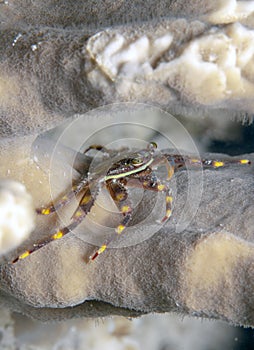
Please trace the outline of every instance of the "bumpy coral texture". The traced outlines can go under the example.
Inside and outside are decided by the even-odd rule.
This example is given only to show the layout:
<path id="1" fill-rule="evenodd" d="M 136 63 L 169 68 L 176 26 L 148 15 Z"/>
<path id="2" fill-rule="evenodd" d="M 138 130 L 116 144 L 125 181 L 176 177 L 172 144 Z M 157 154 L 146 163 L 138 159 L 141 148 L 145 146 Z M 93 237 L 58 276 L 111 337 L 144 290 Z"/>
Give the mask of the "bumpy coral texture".
<path id="1" fill-rule="evenodd" d="M 253 113 L 253 1 L 177 1 L 117 2 L 110 1 L 100 7 L 89 1 L 75 2 L 59 1 L 57 7 L 53 1 L 17 1 L 0 2 L 0 91 L 1 175 L 23 183 L 32 195 L 36 206 L 50 201 L 50 187 L 48 173 L 30 157 L 30 150 L 37 134 L 54 126 L 75 113 L 82 113 L 106 103 L 123 101 L 154 102 L 170 111 L 187 111 L 189 116 L 196 115 L 197 108 L 205 111 L 222 109 L 240 117 Z M 72 234 L 43 248 L 15 265 L 9 263 L 18 251 L 13 251 L 3 259 L 0 268 L 1 303 L 17 311 L 45 320 L 66 318 L 76 316 L 98 316 L 117 314 L 135 316 L 143 313 L 173 311 L 184 314 L 221 319 L 237 324 L 254 326 L 253 301 L 253 168 L 230 168 L 219 171 L 204 171 L 202 199 L 197 214 L 186 230 L 175 232 L 175 222 L 181 218 L 181 212 L 186 200 L 187 187 L 186 172 L 179 173 L 176 179 L 178 187 L 174 210 L 175 221 L 171 221 L 150 239 L 134 246 L 108 250 L 93 264 L 85 264 L 85 259 L 95 249 L 79 237 Z M 59 225 L 55 215 L 48 218 L 38 218 L 34 235 L 17 250 L 21 251 Z M 148 214 L 149 200 L 145 200 L 136 216 Z M 59 162 L 59 173 L 63 175 L 67 164 Z M 59 184 L 65 188 L 64 175 Z"/>
<path id="2" fill-rule="evenodd" d="M 0 117 L 1 133 L 6 135 L 36 132 L 53 126 L 74 113 L 81 113 L 106 103 L 124 101 L 153 102 L 174 113 L 183 113 L 189 117 L 211 113 L 215 109 L 219 112 L 222 118 L 235 116 L 241 118 L 251 118 L 253 111 L 253 1 L 238 1 L 234 0 L 209 2 L 196 0 L 189 3 L 182 0 L 177 2 L 167 1 L 151 2 L 130 2 L 101 4 L 99 9 L 84 1 L 79 6 L 73 1 L 59 2 L 57 7 L 50 1 L 43 3 L 38 2 L 16 1 L 2 2 L 0 14 L 1 25 L 0 48 Z M 107 28 L 108 21 L 119 25 Z M 31 30 L 30 23 L 36 23 L 36 29 Z M 71 22 L 74 27 L 66 28 Z"/>
<path id="3" fill-rule="evenodd" d="M 0 222 L 0 251 L 2 254 L 17 246 L 29 236 L 35 226 L 34 220 L 35 218 L 34 208 L 31 195 L 26 192 L 25 186 L 15 181 L 7 180 L 2 180 L 0 183 L 0 209 L 1 213 Z"/>

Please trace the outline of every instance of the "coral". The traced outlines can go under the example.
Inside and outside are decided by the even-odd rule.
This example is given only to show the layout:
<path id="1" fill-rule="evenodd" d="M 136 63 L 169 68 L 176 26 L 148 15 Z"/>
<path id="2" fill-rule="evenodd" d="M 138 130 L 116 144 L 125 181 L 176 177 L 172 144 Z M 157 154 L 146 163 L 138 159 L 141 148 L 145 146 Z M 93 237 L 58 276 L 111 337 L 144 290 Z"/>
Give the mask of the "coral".
<path id="1" fill-rule="evenodd" d="M 0 345 L 1 349 L 6 350 L 14 350 L 18 347 L 17 346 L 14 329 L 14 322 L 10 314 L 9 310 L 5 309 L 6 308 L 1 308 L 0 323 Z"/>
<path id="2" fill-rule="evenodd" d="M 181 223 L 182 210 L 185 204 L 188 185 L 187 172 L 182 172 L 177 176 L 178 190 L 174 210 L 174 218 L 150 239 L 136 245 L 117 249 L 110 249 L 91 264 L 86 264 L 86 259 L 95 248 L 82 239 L 82 231 L 76 236 L 71 234 L 60 240 L 46 246 L 22 261 L 15 264 L 1 264 L 1 290 L 34 307 L 45 307 L 45 317 L 51 318 L 53 313 L 46 308 L 66 308 L 63 312 L 68 314 L 68 307 L 80 304 L 75 310 L 75 315 L 89 315 L 98 316 L 100 312 L 93 308 L 93 300 L 111 304 L 115 307 L 129 310 L 130 314 L 134 311 L 140 313 L 174 311 L 187 314 L 213 318 L 221 318 L 237 324 L 252 325 L 254 321 L 251 306 L 253 302 L 253 234 L 251 229 L 253 225 L 252 205 L 253 191 L 253 180 L 250 167 L 244 170 L 235 167 L 218 171 L 207 170 L 203 175 L 203 188 L 202 199 L 194 219 L 189 224 L 187 229 L 176 232 L 177 222 Z M 149 214 L 151 202 L 144 198 L 144 202 L 140 210 L 145 217 Z M 197 193 L 200 183 L 198 175 L 193 185 Z M 49 222 L 44 218 L 45 222 L 42 228 L 50 230 Z M 185 215 L 192 217 L 192 210 L 186 208 Z M 32 308 L 25 308 L 27 315 Z M 240 204 L 243 199 L 245 204 L 244 208 Z M 12 307 L 16 308 L 15 303 L 11 302 Z M 223 288 L 228 284 L 232 288 Z M 35 235 L 30 241 L 35 241 Z M 224 203 L 231 203 L 227 207 Z M 109 312 L 106 306 L 105 313 Z"/>
<path id="3" fill-rule="evenodd" d="M 228 0 L 224 0 L 219 2 L 219 6 L 217 10 L 215 10 L 212 14 L 208 15 L 208 20 L 216 24 L 220 24 L 230 23 L 243 20 L 244 19 L 253 14 L 254 10 L 254 2 L 252 1 L 246 1 Z"/>
<path id="4" fill-rule="evenodd" d="M 35 214 L 31 196 L 26 191 L 25 187 L 20 183 L 9 180 L 0 180 L 0 209 L 1 213 L 0 222 L 0 253 L 3 254 L 12 249 L 20 245 L 31 233 L 35 226 Z"/>
<path id="5" fill-rule="evenodd" d="M 252 81 L 253 48 L 254 32 L 238 23 L 230 25 L 224 28 L 212 28 L 208 31 L 202 23 L 194 22 L 189 23 L 179 20 L 172 23 L 164 21 L 151 28 L 147 27 L 138 33 L 136 28 L 112 29 L 98 33 L 89 39 L 86 48 L 90 58 L 96 64 L 88 65 L 88 77 L 93 86 L 98 86 L 103 90 L 111 90 L 112 83 L 118 94 L 124 99 L 136 99 L 145 100 L 149 90 L 156 88 L 161 92 L 153 95 L 154 101 L 166 106 L 170 102 L 175 104 L 176 92 L 187 102 L 214 108 L 217 107 L 230 108 L 229 106 L 237 108 L 241 98 L 245 98 L 245 109 L 253 110 L 252 99 L 254 88 Z M 180 55 L 175 48 L 180 39 L 173 26 L 185 27 L 194 36 L 184 47 Z M 194 37 L 202 32 L 204 34 L 198 38 Z M 199 75 L 199 79 L 192 78 Z M 186 40 L 186 34 L 182 40 Z"/>
<path id="6" fill-rule="evenodd" d="M 12 316 L 16 324 L 16 332 L 17 344 L 21 345 L 23 350 L 29 349 L 29 346 L 38 348 L 38 344 L 42 345 L 44 350 L 59 349 L 78 350 L 97 349 L 138 350 L 142 349 L 153 350 L 159 347 L 175 347 L 187 350 L 193 349 L 202 350 L 209 345 L 214 349 L 227 348 L 229 345 L 234 346 L 234 331 L 228 324 L 205 321 L 201 324 L 199 320 L 187 318 L 181 320 L 173 315 L 150 315 L 137 319 L 129 320 L 122 317 L 114 317 L 105 319 L 96 323 L 92 320 L 82 319 L 78 320 L 74 320 L 58 323 L 43 324 L 18 315 Z M 202 330 L 207 335 L 202 339 L 200 336 L 200 325 Z"/>
<path id="7" fill-rule="evenodd" d="M 253 1 L 221 1 L 200 5 L 200 1 L 192 1 L 191 5 L 179 0 L 177 6 L 164 1 L 154 3 L 149 1 L 134 9 L 126 2 L 101 8 L 88 17 L 84 15 L 90 8 L 87 2 L 82 2 L 83 12 L 71 1 L 59 3 L 55 11 L 51 11 L 54 5 L 51 1 L 42 4 L 38 1 L 31 3 L 16 1 L 1 3 L 0 42 L 0 90 L 1 132 L 7 135 L 36 133 L 54 126 L 75 113 L 81 113 L 107 103 L 124 101 L 153 102 L 174 113 L 184 113 L 190 118 L 196 116 L 197 110 L 203 114 L 215 109 L 229 111 L 220 116 L 236 116 L 242 119 L 253 115 L 253 56 L 251 48 L 253 44 Z M 125 6 L 129 6 L 134 12 L 126 11 L 130 17 L 153 14 L 158 18 L 141 23 L 135 17 L 131 23 L 105 28 L 108 16 L 112 18 L 117 12 L 116 22 L 121 21 Z M 221 23 L 228 7 L 231 11 L 228 21 Z M 67 28 L 70 21 L 78 26 L 74 28 Z M 36 23 L 36 28 L 27 27 L 27 23 Z M 184 7 L 185 18 L 178 16 Z M 60 16 L 61 10 L 69 16 Z M 101 25 L 96 22 L 101 15 Z M 220 26 L 216 26 L 215 17 L 219 22 Z M 44 15 L 49 10 L 50 16 Z M 219 11 L 222 15 L 214 15 Z M 65 21 L 64 28 L 61 21 Z"/>
<path id="8" fill-rule="evenodd" d="M 203 111 L 226 109 L 229 115 L 243 116 L 247 112 L 253 114 L 253 1 L 202 1 L 177 1 L 143 2 L 106 2 L 100 7 L 89 1 L 80 1 L 78 7 L 71 1 L 59 1 L 57 6 L 51 1 L 14 1 L 0 2 L 0 114 L 1 154 L 0 175 L 24 184 L 37 206 L 50 201 L 49 173 L 30 156 L 30 150 L 37 135 L 76 113 L 82 113 L 109 102 L 130 101 L 154 102 L 168 110 L 178 113 L 186 109 L 190 116 L 196 115 L 197 109 Z M 66 238 L 48 245 L 14 265 L 9 263 L 18 251 L 32 244 L 59 224 L 57 216 L 38 218 L 33 235 L 16 250 L 3 257 L 0 269 L 1 303 L 16 311 L 45 320 L 89 316 L 96 317 L 114 314 L 137 316 L 145 313 L 173 311 L 181 314 L 220 319 L 239 325 L 254 326 L 253 301 L 253 168 L 241 169 L 230 167 L 221 171 L 204 171 L 202 182 L 198 176 L 192 186 L 203 185 L 202 198 L 195 198 L 186 208 L 187 172 L 179 173 L 175 180 L 178 186 L 173 219 L 152 237 L 136 245 L 117 249 L 110 249 L 92 264 L 85 264 L 85 257 L 90 255 L 94 247 L 76 234 L 69 234 Z M 66 162 L 60 161 L 58 165 L 59 182 L 58 195 L 65 187 Z M 136 217 L 148 215 L 150 201 L 145 198 Z M 188 226 L 178 232 L 176 223 L 183 223 L 182 212 L 187 216 Z M 188 218 L 198 199 L 201 199 L 195 217 Z M 46 156 L 50 154 L 50 147 L 46 148 Z"/>

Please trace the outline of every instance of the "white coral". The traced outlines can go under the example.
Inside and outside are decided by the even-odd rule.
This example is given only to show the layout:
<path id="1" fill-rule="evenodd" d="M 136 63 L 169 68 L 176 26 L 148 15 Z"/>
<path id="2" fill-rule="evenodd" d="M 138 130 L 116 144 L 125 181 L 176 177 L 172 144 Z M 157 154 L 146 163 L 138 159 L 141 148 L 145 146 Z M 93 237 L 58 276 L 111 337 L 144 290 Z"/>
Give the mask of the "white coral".
<path id="1" fill-rule="evenodd" d="M 239 23 L 235 23 L 222 28 L 212 27 L 210 32 L 206 32 L 203 36 L 195 37 L 186 44 L 180 55 L 170 57 L 170 52 L 178 42 L 173 30 L 168 29 L 166 25 L 154 27 L 154 32 L 136 34 L 134 29 L 129 28 L 129 32 L 123 33 L 120 29 L 106 30 L 96 34 L 89 39 L 87 46 L 88 55 L 96 64 L 87 75 L 94 86 L 99 86 L 106 91 L 110 89 L 112 82 L 116 85 L 117 92 L 126 99 L 131 97 L 141 99 L 143 95 L 145 100 L 151 91 L 149 98 L 160 103 L 168 103 L 175 98 L 171 91 L 178 91 L 181 96 L 191 103 L 215 107 L 226 108 L 230 105 L 238 106 L 240 100 L 247 99 L 248 107 L 253 110 L 253 102 L 254 84 L 253 77 L 254 65 L 253 61 L 254 53 L 253 49 L 254 35 L 254 30 L 244 26 Z M 152 89 L 152 86 L 156 87 L 156 95 Z M 157 92 L 161 87 L 161 95 Z"/>
<path id="2" fill-rule="evenodd" d="M 251 15 L 254 11 L 254 1 L 246 1 L 226 0 L 222 0 L 218 1 L 218 9 L 208 16 L 208 20 L 213 23 L 216 24 L 221 24 L 237 22 L 238 21 L 246 18 Z"/>
<path id="3" fill-rule="evenodd" d="M 31 196 L 27 192 L 25 186 L 18 182 L 11 180 L 1 180 L 0 183 L 0 255 L 14 248 L 27 238 L 35 226 L 35 215 Z"/>

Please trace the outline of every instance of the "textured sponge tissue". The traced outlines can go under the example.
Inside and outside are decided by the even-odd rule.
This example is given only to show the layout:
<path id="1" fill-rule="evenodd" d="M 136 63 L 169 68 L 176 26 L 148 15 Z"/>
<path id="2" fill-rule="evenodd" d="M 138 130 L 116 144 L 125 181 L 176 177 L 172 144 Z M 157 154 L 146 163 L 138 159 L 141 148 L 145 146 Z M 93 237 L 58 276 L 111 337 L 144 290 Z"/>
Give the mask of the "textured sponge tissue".
<path id="1" fill-rule="evenodd" d="M 35 226 L 35 218 L 34 209 L 31 196 L 27 192 L 25 186 L 18 182 L 10 180 L 1 180 L 0 183 L 0 250 L 1 255 L 9 250 L 14 248 L 21 244 L 21 242 L 28 238 L 29 235 Z"/>

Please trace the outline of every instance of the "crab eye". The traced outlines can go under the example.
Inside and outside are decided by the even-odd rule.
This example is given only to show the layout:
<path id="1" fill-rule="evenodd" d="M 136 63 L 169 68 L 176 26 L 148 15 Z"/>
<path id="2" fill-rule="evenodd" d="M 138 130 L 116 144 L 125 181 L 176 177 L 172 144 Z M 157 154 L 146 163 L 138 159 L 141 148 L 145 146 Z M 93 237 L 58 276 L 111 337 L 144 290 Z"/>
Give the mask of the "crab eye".
<path id="1" fill-rule="evenodd" d="M 148 146 L 148 149 L 153 150 L 157 149 L 157 144 L 154 142 L 150 142 Z"/>
<path id="2" fill-rule="evenodd" d="M 135 166 L 137 166 L 143 163 L 142 159 L 138 158 L 133 158 L 132 160 L 132 164 Z"/>

